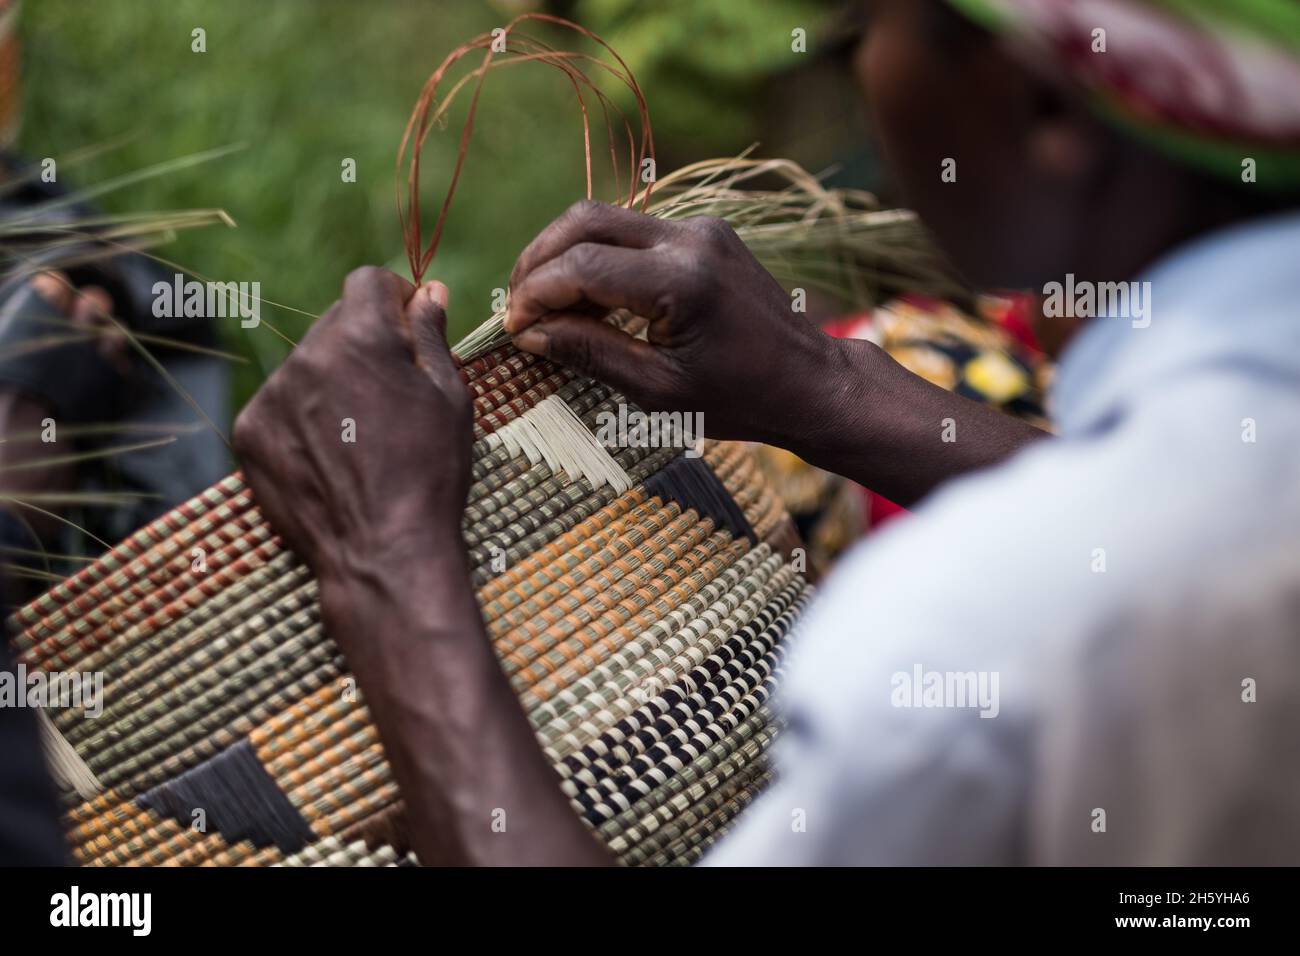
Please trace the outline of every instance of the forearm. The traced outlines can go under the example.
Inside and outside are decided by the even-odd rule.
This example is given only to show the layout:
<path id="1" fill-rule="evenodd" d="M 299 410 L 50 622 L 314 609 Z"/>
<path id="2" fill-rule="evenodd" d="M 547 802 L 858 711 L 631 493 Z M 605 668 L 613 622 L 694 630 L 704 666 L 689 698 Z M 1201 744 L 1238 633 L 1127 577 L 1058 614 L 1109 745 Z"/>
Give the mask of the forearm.
<path id="1" fill-rule="evenodd" d="M 611 861 L 569 805 L 490 646 L 474 596 L 459 535 L 448 535 L 446 542 L 421 548 L 419 553 L 357 565 L 321 583 L 326 629 L 334 635 L 344 628 L 351 631 L 349 663 L 364 694 L 404 800 L 415 852 L 426 864 L 501 865 L 598 865 Z M 381 631 L 404 636 L 401 641 L 387 641 L 384 653 L 367 653 L 367 636 Z"/>
<path id="2" fill-rule="evenodd" d="M 1049 434 L 994 409 L 935 386 L 902 367 L 878 347 L 866 341 L 827 339 L 823 350 L 799 376 L 803 390 L 788 416 L 773 416 L 779 430 L 766 440 L 791 450 L 812 464 L 852 479 L 899 504 L 909 507 L 950 478 L 1001 462 L 1029 443 Z"/>

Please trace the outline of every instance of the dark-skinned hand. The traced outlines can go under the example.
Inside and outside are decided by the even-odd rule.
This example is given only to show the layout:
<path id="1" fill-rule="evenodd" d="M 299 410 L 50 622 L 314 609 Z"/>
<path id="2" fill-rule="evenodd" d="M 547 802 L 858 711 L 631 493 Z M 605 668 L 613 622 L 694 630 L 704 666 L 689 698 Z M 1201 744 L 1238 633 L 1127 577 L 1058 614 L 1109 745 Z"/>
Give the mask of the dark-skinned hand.
<path id="1" fill-rule="evenodd" d="M 817 368 L 828 347 L 828 338 L 793 310 L 791 297 L 759 263 L 727 223 L 710 217 L 668 222 L 616 206 L 580 201 L 547 228 L 522 253 L 512 274 L 507 327 L 518 347 L 552 359 L 614 385 L 645 410 L 703 412 L 706 433 L 715 438 L 770 439 L 785 430 L 803 404 L 794 393 L 803 387 L 800 376 Z M 622 308 L 649 321 L 645 342 L 591 318 Z"/>
<path id="2" fill-rule="evenodd" d="M 544 230 L 522 253 L 514 270 L 506 326 L 517 346 L 611 383 L 647 411 L 703 413 L 704 433 L 713 438 L 758 440 L 792 450 L 814 464 L 853 479 L 906 506 L 951 477 L 997 462 L 1044 432 L 933 385 L 909 372 L 870 342 L 832 339 L 792 309 L 792 300 L 724 221 L 708 218 L 665 221 L 619 207 L 581 201 Z M 649 320 L 644 342 L 600 320 L 619 308 Z M 944 421 L 960 422 L 962 442 L 943 442 Z"/>
<path id="3" fill-rule="evenodd" d="M 342 296 L 317 322 L 241 413 L 234 428 L 234 448 L 262 512 L 323 583 L 390 552 L 398 556 L 415 550 L 411 537 L 447 539 L 449 530 L 457 535 L 470 478 L 471 399 L 445 343 L 446 287 L 434 282 L 417 290 L 392 272 L 374 267 L 358 269 L 347 277 Z M 353 423 L 354 442 L 343 441 L 347 420 Z"/>

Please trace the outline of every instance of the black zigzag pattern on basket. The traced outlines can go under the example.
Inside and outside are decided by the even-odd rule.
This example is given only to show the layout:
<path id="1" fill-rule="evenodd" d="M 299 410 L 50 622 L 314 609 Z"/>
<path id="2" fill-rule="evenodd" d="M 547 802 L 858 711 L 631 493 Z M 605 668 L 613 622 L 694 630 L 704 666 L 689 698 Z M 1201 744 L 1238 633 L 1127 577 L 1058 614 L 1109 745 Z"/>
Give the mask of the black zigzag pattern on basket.
<path id="1" fill-rule="evenodd" d="M 680 456 L 645 480 L 645 488 L 648 493 L 666 502 L 677 502 L 684 510 L 693 509 L 701 516 L 711 518 L 717 527 L 726 528 L 735 538 L 746 537 L 753 544 L 757 544 L 757 536 L 749 522 L 729 491 L 703 459 Z"/>
<path id="2" fill-rule="evenodd" d="M 202 809 L 207 828 L 215 828 L 230 846 L 247 839 L 259 848 L 273 844 L 286 854 L 296 852 L 317 839 L 311 828 L 266 771 L 248 740 L 244 739 L 205 762 L 139 796 L 137 801 L 142 807 L 174 820 L 185 828 L 192 827 L 194 810 Z"/>

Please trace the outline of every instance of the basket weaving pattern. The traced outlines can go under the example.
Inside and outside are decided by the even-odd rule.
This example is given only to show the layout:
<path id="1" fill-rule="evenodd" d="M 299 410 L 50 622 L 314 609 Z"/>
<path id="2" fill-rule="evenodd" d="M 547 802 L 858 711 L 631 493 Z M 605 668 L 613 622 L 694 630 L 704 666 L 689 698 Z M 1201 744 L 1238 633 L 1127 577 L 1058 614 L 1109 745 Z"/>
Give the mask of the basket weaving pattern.
<path id="1" fill-rule="evenodd" d="M 606 447 L 598 441 L 596 421 L 625 401 L 609 388 L 506 346 L 465 364 L 461 372 L 474 397 L 473 481 L 463 523 L 477 599 L 499 659 L 575 811 L 623 863 L 683 864 L 695 861 L 772 778 L 765 754 L 781 726 L 768 708 L 792 627 L 811 594 L 788 558 L 797 538 L 787 515 L 745 447 L 708 442 L 696 458 L 675 447 Z M 13 616 L 17 650 L 28 669 L 103 673 L 103 712 L 92 720 L 77 706 L 50 709 L 43 720 L 50 763 L 65 792 L 69 841 L 78 862 L 95 865 L 402 865 L 415 863 L 403 825 L 403 807 L 376 731 L 336 648 L 323 632 L 312 576 L 265 523 L 238 473 L 159 519 Z"/>

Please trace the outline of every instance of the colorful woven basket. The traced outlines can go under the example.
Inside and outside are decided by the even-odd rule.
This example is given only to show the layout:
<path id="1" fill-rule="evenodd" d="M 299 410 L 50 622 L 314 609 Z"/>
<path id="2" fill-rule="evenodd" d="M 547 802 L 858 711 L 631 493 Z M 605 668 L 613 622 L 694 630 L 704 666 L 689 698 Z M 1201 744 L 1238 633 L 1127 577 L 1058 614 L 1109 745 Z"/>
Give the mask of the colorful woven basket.
<path id="1" fill-rule="evenodd" d="M 597 440 L 596 417 L 625 401 L 611 389 L 507 347 L 466 363 L 462 373 L 475 398 L 474 480 L 462 526 L 487 632 L 574 809 L 620 860 L 630 864 L 690 864 L 772 778 L 765 754 L 780 729 L 768 706 L 792 625 L 809 598 L 809 587 L 789 560 L 798 540 L 786 513 L 744 446 L 706 443 L 699 458 L 677 448 L 603 447 Z M 415 863 L 404 831 L 401 800 L 373 725 L 337 650 L 321 629 L 315 584 L 304 565 L 281 546 L 237 473 L 150 525 L 15 615 L 16 649 L 30 669 L 103 673 L 103 714 L 88 719 L 84 707 L 61 707 L 47 712 L 47 752 L 66 796 L 69 839 L 78 862 L 96 865 L 395 865 Z"/>

